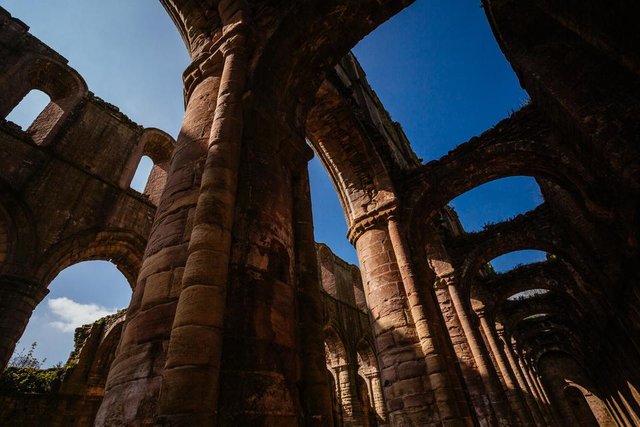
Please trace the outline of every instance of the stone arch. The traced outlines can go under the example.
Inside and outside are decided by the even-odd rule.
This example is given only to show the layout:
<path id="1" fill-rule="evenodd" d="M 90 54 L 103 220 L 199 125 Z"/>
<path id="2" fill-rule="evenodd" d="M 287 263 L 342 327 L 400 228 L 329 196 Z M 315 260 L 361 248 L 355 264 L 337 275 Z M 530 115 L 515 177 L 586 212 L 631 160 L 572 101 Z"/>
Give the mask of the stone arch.
<path id="1" fill-rule="evenodd" d="M 530 296 L 544 294 L 554 289 L 554 286 L 545 287 L 533 286 L 528 287 L 516 292 L 511 292 L 506 298 L 507 300 L 514 301 L 512 300 L 526 299 Z"/>
<path id="2" fill-rule="evenodd" d="M 336 367 L 346 365 L 350 360 L 345 344 L 345 342 L 333 326 L 327 326 L 324 331 L 325 337 L 325 354 L 328 367 Z"/>
<path id="3" fill-rule="evenodd" d="M 577 320 L 583 318 L 584 314 L 580 308 L 571 304 L 571 300 L 565 294 L 557 294 L 553 295 L 545 294 L 545 295 L 522 302 L 510 302 L 502 306 L 502 312 L 506 321 L 502 322 L 509 330 L 513 330 L 522 322 L 536 322 L 535 316 L 539 314 L 549 314 L 557 318 L 562 319 L 570 324 L 573 317 Z"/>
<path id="4" fill-rule="evenodd" d="M 220 36 L 221 19 L 217 11 L 217 6 L 219 2 L 211 0 L 207 0 L 200 2 L 194 2 L 187 0 L 161 0 L 161 3 L 176 26 L 191 57 L 194 58 L 205 51 L 205 49 L 210 48 L 213 41 Z"/>
<path id="5" fill-rule="evenodd" d="M 498 274 L 494 277 L 490 277 L 480 282 L 481 292 L 491 294 L 494 300 L 494 304 L 501 305 L 510 297 L 515 294 L 532 289 L 554 290 L 560 292 L 572 293 L 569 284 L 573 279 L 560 260 L 555 259 L 539 262 L 517 267 L 508 272 Z"/>
<path id="6" fill-rule="evenodd" d="M 113 323 L 109 324 L 103 332 L 99 346 L 88 374 L 88 381 L 90 385 L 104 388 L 105 386 L 109 369 L 115 357 L 116 349 L 121 337 L 123 327 L 126 317 L 123 312 Z"/>
<path id="7" fill-rule="evenodd" d="M 372 425 L 386 422 L 387 416 L 382 385 L 381 375 L 376 355 L 372 348 L 374 348 L 368 339 L 363 338 L 358 343 L 356 347 L 356 352 L 358 363 L 358 377 L 362 378 L 366 387 L 369 401 L 362 401 L 365 419 Z"/>
<path id="8" fill-rule="evenodd" d="M 69 266 L 83 261 L 96 260 L 104 260 L 112 262 L 127 279 L 132 289 L 135 287 L 137 275 L 140 268 L 146 240 L 128 231 L 122 230 L 106 230 L 99 232 L 90 231 L 77 234 L 62 241 L 46 252 L 36 270 L 38 276 L 46 286 L 56 277 L 59 272 Z"/>
<path id="9" fill-rule="evenodd" d="M 557 256 L 572 267 L 582 280 L 586 277 L 597 278 L 597 273 L 592 270 L 580 251 L 574 246 L 567 243 L 567 237 L 555 226 L 549 211 L 544 204 L 532 211 L 519 216 L 510 221 L 497 224 L 480 233 L 471 233 L 461 236 L 458 241 L 457 249 L 458 272 L 460 279 L 460 286 L 465 295 L 469 296 L 473 285 L 483 265 L 495 258 L 511 252 L 523 250 L 540 250 Z M 589 289 L 599 293 L 605 290 L 598 290 L 594 285 Z"/>
<path id="10" fill-rule="evenodd" d="M 535 106 L 530 105 L 499 123 L 492 129 L 459 146 L 440 159 L 423 165 L 412 174 L 413 185 L 406 194 L 407 206 L 405 212 L 412 229 L 420 232 L 424 223 L 428 221 L 449 202 L 467 191 L 494 180 L 514 176 L 529 176 L 535 178 L 545 178 L 568 190 L 573 194 L 580 195 L 582 205 L 595 198 L 592 194 L 591 178 L 582 165 L 575 161 L 558 142 L 559 137 L 550 128 L 548 123 L 540 114 Z M 417 232 L 414 241 L 419 238 Z"/>
<path id="11" fill-rule="evenodd" d="M 260 40 L 256 48 L 258 56 L 253 68 L 251 85 L 260 89 L 260 96 L 268 97 L 270 103 L 283 119 L 298 128 L 302 127 L 315 94 L 327 71 L 368 33 L 414 1 L 410 0 L 363 0 L 356 2 L 345 2 L 334 0 L 322 1 L 322 6 L 315 3 L 295 2 L 283 13 L 277 17 L 278 23 L 274 29 L 269 29 L 269 36 Z M 348 33 L 335 31 L 335 28 L 349 28 Z M 292 105 L 290 100 L 297 100 L 296 104 Z"/>
<path id="12" fill-rule="evenodd" d="M 610 413 L 601 397 L 601 392 L 597 390 L 580 360 L 573 353 L 554 348 L 549 348 L 535 360 L 535 364 L 547 389 L 554 398 L 552 402 L 560 413 L 568 420 L 574 419 L 576 425 L 596 426 L 600 425 L 604 426 L 613 425 Z M 573 388 L 584 401 L 580 403 L 578 412 L 570 399 L 566 394 L 567 388 Z M 574 393 L 573 398 L 578 397 Z"/>
<path id="13" fill-rule="evenodd" d="M 33 89 L 40 90 L 49 96 L 51 101 L 35 120 L 27 131 L 35 143 L 46 146 L 52 139 L 65 120 L 88 93 L 87 85 L 77 72 L 58 60 L 50 57 L 32 53 L 28 53 L 19 59 L 6 74 L 0 77 L 0 86 L 4 95 L 0 103 L 0 117 L 5 118 L 14 107 Z"/>
<path id="14" fill-rule="evenodd" d="M 325 340 L 325 355 L 327 367 L 335 376 L 335 391 L 336 399 L 339 403 L 343 419 L 348 422 L 358 417 L 360 412 L 356 394 L 355 373 L 353 370 L 353 362 L 343 339 L 332 325 L 324 328 Z"/>
<path id="15" fill-rule="evenodd" d="M 361 218 L 366 217 L 369 212 L 395 202 L 395 192 L 387 166 L 371 140 L 372 130 L 364 127 L 364 123 L 359 119 L 349 98 L 339 91 L 336 83 L 324 81 L 316 94 L 315 102 L 308 115 L 305 129 L 308 140 L 328 174 L 337 192 L 349 230 Z"/>
<path id="16" fill-rule="evenodd" d="M 636 33 L 628 17 L 635 16 L 624 2 L 612 8 L 594 1 L 587 4 L 554 5 L 550 2 L 541 2 L 516 4 L 493 0 L 483 0 L 483 7 L 494 34 L 501 49 L 513 67 L 523 87 L 527 90 L 534 102 L 544 105 L 548 116 L 567 134 L 571 135 L 571 142 L 576 152 L 581 152 L 585 163 L 598 164 L 598 168 L 606 175 L 613 174 L 637 190 L 639 186 L 639 170 L 637 140 L 638 93 L 637 76 L 628 71 L 638 72 L 637 51 L 624 57 L 611 51 L 621 47 L 624 31 Z M 601 33 L 605 36 L 615 34 L 620 37 L 609 46 L 593 41 L 593 37 L 598 38 L 597 21 L 603 16 L 616 16 L 616 24 Z M 563 18 L 558 19 L 558 15 L 575 15 L 592 22 L 580 30 Z M 605 124 L 616 127 L 609 133 L 601 133 Z M 590 13 L 575 13 L 577 7 Z M 581 83 L 579 87 L 573 85 L 578 77 Z M 633 36 L 626 43 L 632 43 Z M 594 163 L 599 158 L 602 162 Z"/>
<path id="17" fill-rule="evenodd" d="M 120 340 L 123 326 L 126 319 L 125 311 L 121 311 L 105 317 L 94 323 L 88 329 L 83 327 L 83 333 L 86 334 L 82 343 L 76 347 L 77 353 L 73 354 L 77 363 L 71 372 L 69 377 L 65 379 L 61 393 L 87 395 L 101 399 L 105 386 L 109 369 L 115 357 L 117 346 Z"/>

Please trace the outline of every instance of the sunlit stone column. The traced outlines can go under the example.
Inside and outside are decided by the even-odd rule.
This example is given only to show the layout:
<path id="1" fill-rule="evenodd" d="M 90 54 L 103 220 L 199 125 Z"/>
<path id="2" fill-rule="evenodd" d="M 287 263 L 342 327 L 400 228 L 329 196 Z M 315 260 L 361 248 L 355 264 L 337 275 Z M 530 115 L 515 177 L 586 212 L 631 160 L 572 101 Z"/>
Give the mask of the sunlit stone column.
<path id="1" fill-rule="evenodd" d="M 478 370 L 481 376 L 488 393 L 491 404 L 498 420 L 498 425 L 503 426 L 511 426 L 513 423 L 510 411 L 496 373 L 491 362 L 488 358 L 481 339 L 478 335 L 479 332 L 471 323 L 454 281 L 450 279 L 448 282 L 448 287 L 451 298 L 453 304 L 468 342 Z"/>
<path id="2" fill-rule="evenodd" d="M 344 365 L 336 366 L 334 369 L 336 373 L 340 395 L 340 399 L 342 406 L 345 422 L 350 426 L 364 426 L 362 408 L 358 397 L 357 390 L 356 378 L 355 378 L 357 366 L 350 364 L 346 364 Z"/>
<path id="3" fill-rule="evenodd" d="M 415 267 L 411 259 L 409 247 L 404 232 L 397 219 L 392 216 L 388 221 L 388 229 L 389 235 L 411 314 L 416 327 L 416 331 L 425 360 L 425 366 L 441 421 L 449 420 L 448 422 L 463 425 L 470 423 L 471 419 L 466 414 L 466 402 L 456 401 L 451 379 L 447 369 L 445 356 L 441 353 L 437 346 L 438 339 L 437 334 L 446 334 L 445 330 L 437 329 L 441 323 L 438 318 L 438 304 L 432 290 L 433 286 L 419 288 Z"/>
<path id="4" fill-rule="evenodd" d="M 485 313 L 485 309 L 477 309 L 476 313 L 480 319 L 480 323 L 495 359 L 502 376 L 506 389 L 506 393 L 513 408 L 520 420 L 524 426 L 529 426 L 533 425 L 533 420 L 515 382 L 513 375 L 503 354 L 502 349 L 496 339 L 494 329 L 487 319 Z"/>
<path id="5" fill-rule="evenodd" d="M 502 345 L 506 358 L 517 381 L 519 387 L 523 394 L 532 415 L 537 426 L 545 426 L 546 422 L 542 413 L 540 407 L 537 403 L 532 391 L 529 387 L 517 362 L 510 346 L 504 336 L 504 329 L 500 327 L 496 331 Z"/>
<path id="6" fill-rule="evenodd" d="M 123 327 L 122 336 L 107 381 L 104 398 L 96 418 L 96 425 L 132 425 L 152 420 L 156 414 L 156 404 L 162 380 L 161 376 L 165 365 L 166 349 L 170 334 L 178 298 L 182 289 L 182 277 L 188 253 L 187 250 L 191 236 L 188 227 L 195 210 L 217 98 L 220 81 L 221 65 L 215 66 L 214 57 L 203 57 L 191 65 L 186 74 L 191 81 L 183 123 L 170 164 L 165 188 L 159 203 L 130 305 L 127 311 L 127 321 Z"/>
<path id="7" fill-rule="evenodd" d="M 385 222 L 377 227 L 365 230 L 354 238 L 363 278 L 363 284 L 379 360 L 385 400 L 391 425 L 422 425 L 439 422 L 431 392 L 426 386 L 429 382 L 426 375 L 424 356 L 409 309 L 401 276 Z"/>
<path id="8" fill-rule="evenodd" d="M 366 376 L 370 384 L 371 396 L 372 397 L 373 405 L 379 420 L 381 420 L 383 424 L 387 421 L 386 409 L 384 405 L 384 398 L 379 373 L 371 373 Z"/>

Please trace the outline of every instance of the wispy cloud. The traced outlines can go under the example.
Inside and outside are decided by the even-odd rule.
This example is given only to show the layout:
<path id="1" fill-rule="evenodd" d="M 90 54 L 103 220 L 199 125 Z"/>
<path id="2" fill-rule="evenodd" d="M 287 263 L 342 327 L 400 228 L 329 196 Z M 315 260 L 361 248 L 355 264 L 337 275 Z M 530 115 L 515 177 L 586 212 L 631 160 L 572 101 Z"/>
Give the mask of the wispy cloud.
<path id="1" fill-rule="evenodd" d="M 48 306 L 54 316 L 60 319 L 49 323 L 49 325 L 64 332 L 72 332 L 78 327 L 86 324 L 91 323 L 100 318 L 115 312 L 115 309 L 111 309 L 95 304 L 82 304 L 65 297 L 61 297 L 52 299 L 48 301 Z"/>

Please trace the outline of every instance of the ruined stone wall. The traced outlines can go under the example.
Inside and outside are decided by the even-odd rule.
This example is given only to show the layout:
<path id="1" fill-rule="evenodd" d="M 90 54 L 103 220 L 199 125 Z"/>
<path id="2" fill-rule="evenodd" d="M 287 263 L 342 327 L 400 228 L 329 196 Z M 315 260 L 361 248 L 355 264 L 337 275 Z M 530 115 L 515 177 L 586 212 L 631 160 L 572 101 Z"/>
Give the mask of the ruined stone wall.
<path id="1" fill-rule="evenodd" d="M 103 396 L 109 368 L 115 356 L 117 343 L 121 340 L 122 327 L 125 320 L 125 310 L 75 330 L 75 346 L 65 366 L 62 379 L 51 392 L 44 394 L 20 394 L 8 395 L 0 391 L 0 400 L 2 407 L 0 414 L 0 425 L 13 425 L 85 426 L 93 423 Z M 344 410 L 338 407 L 341 419 L 347 425 L 385 425 L 386 411 L 380 387 L 380 377 L 375 350 L 372 346 L 373 341 L 369 317 L 363 307 L 357 307 L 354 295 L 354 288 L 361 290 L 362 286 L 359 269 L 339 258 L 324 244 L 316 244 L 319 270 L 330 269 L 332 274 L 323 274 L 322 284 L 323 294 L 323 323 L 326 329 L 332 329 L 343 341 L 344 347 L 348 354 L 349 383 L 341 385 L 350 392 L 336 396 L 338 404 L 343 405 L 343 395 L 357 403 L 357 411 L 350 417 L 344 417 Z M 363 395 L 358 389 L 359 378 L 364 379 L 367 392 Z M 340 298 L 328 292 L 339 288 Z"/>
<path id="2" fill-rule="evenodd" d="M 57 378 L 51 382 L 48 390 L 26 391 L 27 384 L 11 384 L 11 378 L 5 373 L 0 379 L 4 387 L 0 388 L 0 425 L 39 426 L 87 426 L 92 424 L 103 397 L 108 371 L 115 355 L 116 347 L 121 335 L 125 312 L 122 311 L 98 320 L 94 323 L 77 328 L 75 332 L 75 346 L 64 366 L 43 371 L 31 368 L 31 382 L 39 374 L 50 372 Z M 28 371 L 28 367 L 21 370 Z"/>
<path id="3" fill-rule="evenodd" d="M 173 149 L 173 139 L 162 131 L 141 128 L 114 107 L 88 91 L 82 78 L 67 64 L 65 59 L 28 33 L 28 27 L 0 9 L 0 46 L 5 53 L 0 60 L 0 87 L 2 91 L 0 133 L 0 214 L 4 228 L 0 280 L 3 284 L 1 303 L 10 322 L 3 325 L 3 339 L 0 362 L 4 367 L 36 304 L 46 295 L 48 283 L 63 269 L 80 261 L 99 259 L 112 261 L 134 286 L 163 183 L 163 171 Z M 26 130 L 5 120 L 6 115 L 34 88 L 45 92 L 52 101 Z M 146 195 L 128 188 L 142 154 L 150 155 L 156 163 Z"/>

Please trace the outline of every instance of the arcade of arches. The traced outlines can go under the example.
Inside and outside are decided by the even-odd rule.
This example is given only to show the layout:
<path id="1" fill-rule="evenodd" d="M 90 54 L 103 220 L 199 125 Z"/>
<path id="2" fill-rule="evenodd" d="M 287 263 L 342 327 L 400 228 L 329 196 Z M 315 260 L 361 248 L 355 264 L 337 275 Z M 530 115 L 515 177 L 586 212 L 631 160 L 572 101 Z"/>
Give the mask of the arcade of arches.
<path id="1" fill-rule="evenodd" d="M 536 426 L 640 426 L 640 247 L 640 65 L 639 6 L 630 2 L 482 0 L 482 5 L 499 45 L 532 102 L 438 160 L 421 164 L 399 125 L 390 119 L 349 50 L 363 37 L 413 1 L 409 0 L 325 0 L 321 1 L 161 0 L 182 36 L 192 61 L 184 74 L 185 116 L 177 142 L 160 130 L 142 128 L 92 93 L 65 59 L 30 34 L 27 26 L 0 8 L 0 113 L 4 119 L 30 90 L 43 91 L 51 100 L 27 130 L 4 120 L 0 124 L 0 363 L 4 368 L 35 306 L 46 295 L 48 283 L 65 267 L 89 259 L 111 260 L 132 284 L 133 296 L 126 312 L 85 329 L 75 354 L 77 365 L 48 396 L 1 395 L 0 425 L 192 426 Z M 468 234 L 447 202 L 484 183 L 515 175 L 535 178 L 545 201 L 534 210 Z M 326 168 L 338 192 L 361 269 L 338 259 L 326 246 L 314 243 L 307 165 L 314 152 Z M 548 259 L 497 274 L 486 263 L 499 256 L 526 249 L 545 251 Z M 136 168 L 143 155 L 155 163 L 143 194 L 129 188 Z"/>

